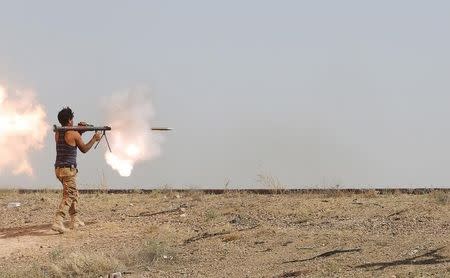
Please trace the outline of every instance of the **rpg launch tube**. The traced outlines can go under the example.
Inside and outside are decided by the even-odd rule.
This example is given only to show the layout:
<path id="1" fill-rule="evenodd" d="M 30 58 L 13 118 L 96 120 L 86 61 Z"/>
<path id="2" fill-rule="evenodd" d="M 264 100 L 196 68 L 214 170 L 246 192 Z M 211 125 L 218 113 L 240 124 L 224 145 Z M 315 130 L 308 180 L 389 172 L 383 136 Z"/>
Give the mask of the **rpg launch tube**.
<path id="1" fill-rule="evenodd" d="M 59 131 L 66 131 L 70 130 L 86 132 L 87 131 L 111 131 L 112 129 L 111 127 L 107 126 L 100 127 L 90 126 L 69 126 L 59 127 L 55 125 L 53 126 L 53 130 L 54 132 Z M 152 131 L 171 131 L 174 129 L 167 127 L 154 127 L 156 128 L 151 128 Z"/>
<path id="2" fill-rule="evenodd" d="M 152 131 L 170 131 L 174 129 L 167 127 L 154 127 L 156 128 L 151 128 Z"/>
<path id="3" fill-rule="evenodd" d="M 67 130 L 79 131 L 83 132 L 90 131 L 111 131 L 111 127 L 107 126 L 100 127 L 90 126 L 69 126 L 59 127 L 55 125 L 54 126 L 53 130 L 54 132 L 59 131 L 69 131 Z"/>

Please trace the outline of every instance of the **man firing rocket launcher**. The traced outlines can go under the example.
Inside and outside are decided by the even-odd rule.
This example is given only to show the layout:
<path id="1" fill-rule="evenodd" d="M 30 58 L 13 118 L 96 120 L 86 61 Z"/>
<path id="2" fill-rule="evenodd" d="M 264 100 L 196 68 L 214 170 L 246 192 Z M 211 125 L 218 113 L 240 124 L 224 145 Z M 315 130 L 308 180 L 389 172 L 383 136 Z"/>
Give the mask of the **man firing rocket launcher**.
<path id="1" fill-rule="evenodd" d="M 53 126 L 53 131 L 56 132 L 65 132 L 70 130 L 75 131 L 76 131 L 81 134 L 85 132 L 93 131 L 96 132 L 101 132 L 102 134 L 99 141 L 97 143 L 94 148 L 95 149 L 97 148 L 102 138 L 104 137 L 106 141 L 109 151 L 112 152 L 107 136 L 106 132 L 112 130 L 112 128 L 108 126 L 96 126 L 88 124 L 84 122 L 80 122 L 77 126 L 63 126 L 59 127 L 56 125 Z M 163 127 L 154 127 L 156 128 L 151 128 L 152 131 L 171 131 L 172 129 L 173 128 Z"/>
<path id="2" fill-rule="evenodd" d="M 78 173 L 77 162 L 77 149 L 84 153 L 88 152 L 96 142 L 95 149 L 104 136 L 110 152 L 111 150 L 107 137 L 106 132 L 113 129 L 108 126 L 96 127 L 83 122 L 79 123 L 78 126 L 74 126 L 74 112 L 68 107 L 64 107 L 58 114 L 58 120 L 62 126 L 54 126 L 56 148 L 55 175 L 61 183 L 63 187 L 63 192 L 61 201 L 57 209 L 53 224 L 52 229 L 60 233 L 63 233 L 68 231 L 63 222 L 66 215 L 66 208 L 69 208 L 70 221 L 69 225 L 72 230 L 85 225 L 78 217 L 79 212 L 78 207 L 78 192 L 76 184 L 76 177 Z M 95 133 L 89 142 L 85 143 L 81 137 L 81 134 L 90 131 L 94 131 Z M 151 128 L 155 131 L 168 131 L 172 128 Z"/>

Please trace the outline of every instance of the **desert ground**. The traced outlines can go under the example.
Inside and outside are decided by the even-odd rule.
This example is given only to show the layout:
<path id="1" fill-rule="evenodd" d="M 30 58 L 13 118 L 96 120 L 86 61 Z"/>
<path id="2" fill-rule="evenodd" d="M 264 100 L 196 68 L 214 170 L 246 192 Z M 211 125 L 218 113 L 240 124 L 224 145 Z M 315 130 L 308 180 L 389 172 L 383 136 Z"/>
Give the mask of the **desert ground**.
<path id="1" fill-rule="evenodd" d="M 357 193 L 338 190 L 308 193 L 275 191 L 271 195 L 245 191 L 226 191 L 221 194 L 212 194 L 201 191 L 183 191 L 157 190 L 145 193 L 137 191 L 115 195 L 98 191 L 80 195 L 81 216 L 88 226 L 62 235 L 49 229 L 61 192 L 43 192 L 23 193 L 16 191 L 0 191 L 0 277 L 109 277 L 149 277 L 450 277 L 450 191 L 434 191 L 418 194 L 370 190 Z M 21 202 L 20 207 L 7 207 L 10 202 Z"/>

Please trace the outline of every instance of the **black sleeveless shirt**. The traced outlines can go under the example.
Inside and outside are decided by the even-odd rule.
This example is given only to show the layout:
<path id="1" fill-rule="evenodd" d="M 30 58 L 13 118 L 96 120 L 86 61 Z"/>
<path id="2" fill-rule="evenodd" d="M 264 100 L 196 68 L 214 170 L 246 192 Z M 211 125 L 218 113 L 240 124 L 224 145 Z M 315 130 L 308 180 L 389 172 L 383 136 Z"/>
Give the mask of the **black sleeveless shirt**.
<path id="1" fill-rule="evenodd" d="M 70 167 L 72 166 L 76 168 L 77 166 L 77 147 L 75 146 L 68 145 L 65 139 L 65 132 L 59 131 L 58 133 L 58 137 L 56 145 L 56 151 L 57 155 L 56 158 L 55 167 Z"/>

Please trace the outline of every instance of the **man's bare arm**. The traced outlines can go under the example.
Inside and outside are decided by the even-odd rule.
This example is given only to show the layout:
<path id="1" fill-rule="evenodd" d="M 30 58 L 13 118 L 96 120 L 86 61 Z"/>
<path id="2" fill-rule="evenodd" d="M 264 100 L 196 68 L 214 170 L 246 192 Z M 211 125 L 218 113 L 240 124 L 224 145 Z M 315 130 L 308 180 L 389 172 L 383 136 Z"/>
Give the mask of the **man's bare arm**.
<path id="1" fill-rule="evenodd" d="M 81 136 L 77 131 L 76 133 L 74 133 L 75 138 L 75 142 L 77 146 L 82 153 L 87 153 L 92 147 L 95 143 L 96 142 L 100 139 L 100 135 L 96 133 L 87 144 L 85 144 Z"/>

